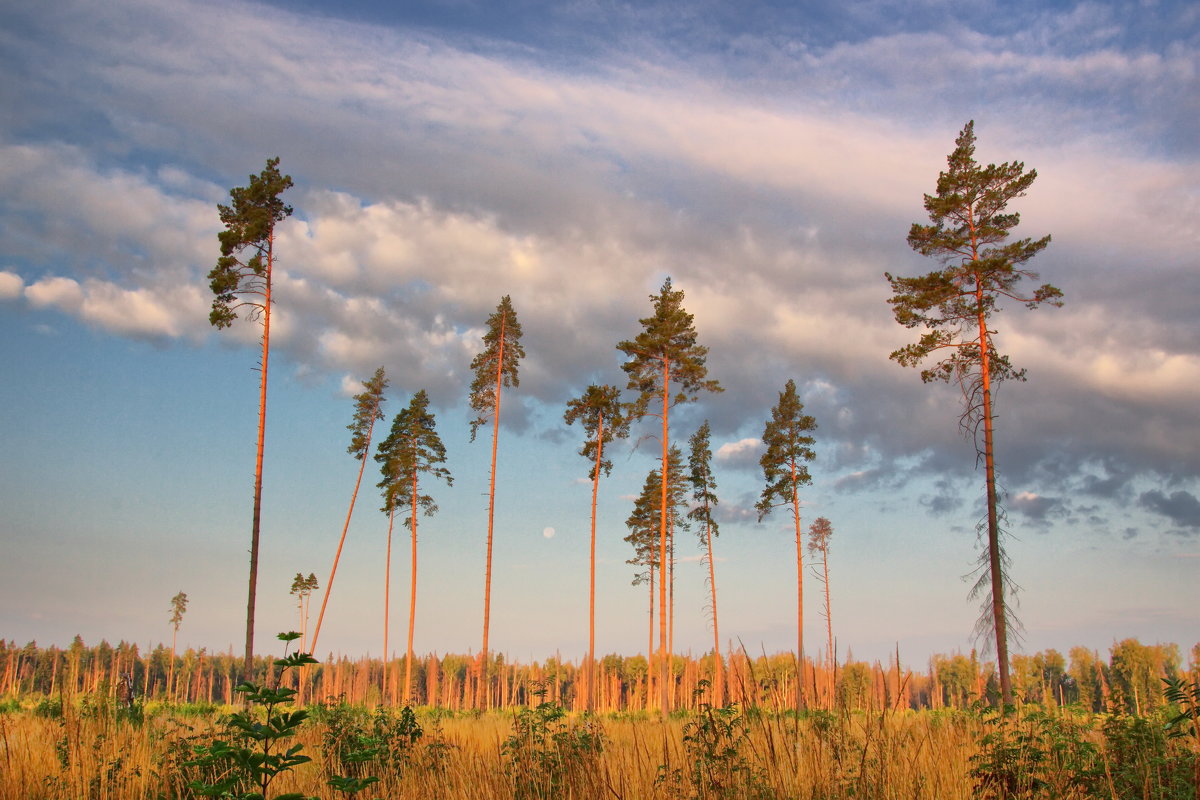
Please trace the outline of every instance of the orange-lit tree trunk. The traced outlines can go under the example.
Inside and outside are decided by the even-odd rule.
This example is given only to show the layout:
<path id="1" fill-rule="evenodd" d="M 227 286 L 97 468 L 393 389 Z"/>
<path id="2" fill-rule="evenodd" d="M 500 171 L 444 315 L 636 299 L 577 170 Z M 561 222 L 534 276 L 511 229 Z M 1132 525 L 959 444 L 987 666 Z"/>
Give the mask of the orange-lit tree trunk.
<path id="1" fill-rule="evenodd" d="M 412 678 L 413 646 L 415 623 L 415 610 L 417 598 L 417 518 L 419 501 L 418 486 L 418 474 L 415 469 L 412 474 L 411 491 L 411 561 L 409 617 L 404 685 L 404 704 L 409 706 L 412 692 Z"/>
<path id="2" fill-rule="evenodd" d="M 214 298 L 209 318 L 210 324 L 219 329 L 231 326 L 239 308 L 247 307 L 250 320 L 261 318 L 263 323 L 251 545 L 248 587 L 246 643 L 242 677 L 248 681 L 253 679 L 254 626 L 260 531 L 266 400 L 270 345 L 270 320 L 272 305 L 273 246 L 275 225 L 290 215 L 293 209 L 280 200 L 280 194 L 292 186 L 291 178 L 278 172 L 279 158 L 271 158 L 260 175 L 250 175 L 249 186 L 230 189 L 230 206 L 218 205 L 219 216 L 226 229 L 218 233 L 222 253 L 208 276 Z M 241 260 L 248 250 L 252 254 L 248 260 Z"/>
<path id="3" fill-rule="evenodd" d="M 897 322 L 909 328 L 921 326 L 928 329 L 917 342 L 893 352 L 890 357 L 904 366 L 916 366 L 934 352 L 947 351 L 941 361 L 921 372 L 923 382 L 955 380 L 963 391 L 965 409 L 959 419 L 961 428 L 972 436 L 986 470 L 988 549 L 986 556 L 987 574 L 982 574 L 971 594 L 990 592 L 975 631 L 981 636 L 989 627 L 994 629 L 1002 703 L 1006 706 L 1012 702 L 1007 643 L 1008 608 L 1004 596 L 1006 563 L 1001 542 L 993 444 L 993 383 L 1007 379 L 1023 380 L 1025 375 L 994 349 L 987 323 L 1003 298 L 1034 309 L 1044 302 L 1061 307 L 1062 291 L 1047 283 L 1030 293 L 1018 289 L 1021 280 L 1038 276 L 1022 266 L 1049 245 L 1051 236 L 1005 243 L 1021 215 L 1005 211 L 1008 201 L 1024 195 L 1038 175 L 1034 169 L 1027 173 L 1021 161 L 981 166 L 975 160 L 974 121 L 964 126 L 947 161 L 948 169 L 939 174 L 935 195 L 925 194 L 923 203 L 933 225 L 912 224 L 907 240 L 911 248 L 923 255 L 939 258 L 941 269 L 911 279 L 884 273 L 893 291 L 892 304 Z M 982 423 L 984 439 L 981 453 L 977 433 Z"/>
<path id="4" fill-rule="evenodd" d="M 589 639 L 587 661 L 587 692 L 585 709 L 590 712 L 595 709 L 595 582 L 596 530 L 598 492 L 600 473 L 603 461 L 604 423 L 602 414 L 598 423 L 595 471 L 593 481 L 591 503 L 591 513 L 589 559 Z"/>
<path id="5" fill-rule="evenodd" d="M 661 397 L 661 500 L 659 528 L 659 650 L 661 658 L 659 676 L 662 684 L 659 688 L 661 713 L 669 713 L 671 704 L 670 663 L 667 625 L 669 612 L 666 581 L 670 578 L 667 557 L 670 440 L 669 412 L 672 401 L 685 403 L 700 390 L 721 391 L 718 381 L 706 379 L 706 348 L 698 345 L 692 316 L 682 308 L 683 292 L 672 290 L 671 280 L 667 277 L 658 295 L 651 295 L 655 315 L 640 320 L 644 330 L 633 340 L 621 342 L 616 346 L 630 358 L 621 368 L 630 376 L 628 388 L 637 391 L 639 396 L 633 405 L 635 418 L 645 416 L 650 402 Z M 676 384 L 678 394 L 672 399 L 671 382 Z"/>
<path id="6" fill-rule="evenodd" d="M 767 449 L 760 459 L 766 483 L 756 507 L 760 521 L 766 517 L 775 506 L 784 505 L 789 507 L 793 516 L 797 556 L 797 613 L 798 617 L 796 662 L 797 672 L 797 708 L 802 711 L 806 706 L 804 671 L 803 624 L 803 546 L 801 530 L 799 487 L 812 481 L 803 462 L 811 461 L 815 455 L 811 447 L 815 439 L 807 433 L 816 428 L 816 422 L 811 416 L 803 414 L 803 404 L 799 401 L 794 380 L 789 379 L 764 429 L 762 440 Z"/>
<path id="7" fill-rule="evenodd" d="M 798 708 L 802 710 L 808 706 L 805 688 L 804 673 L 805 654 L 803 643 L 803 549 L 801 526 L 800 504 L 798 493 L 798 485 L 797 464 L 793 458 L 790 465 L 792 479 L 791 484 L 792 497 L 791 502 L 794 521 L 796 549 L 797 579 L 797 696 Z"/>
<path id="8" fill-rule="evenodd" d="M 661 461 L 660 539 L 659 550 L 660 577 L 659 586 L 659 701 L 661 711 L 665 714 L 671 710 L 670 657 L 668 646 L 668 597 L 667 584 L 670 573 L 667 560 L 669 471 L 669 457 L 670 359 L 663 357 L 662 361 Z"/>
<path id="9" fill-rule="evenodd" d="M 711 428 L 707 419 L 690 439 L 689 469 L 694 507 L 688 514 L 688 519 L 699 523 L 702 527 L 701 543 L 705 549 L 707 559 L 714 642 L 713 705 L 719 707 L 724 705 L 725 688 L 720 644 L 713 539 L 719 532 L 718 524 L 713 516 L 713 509 L 719 502 L 716 493 L 716 482 L 711 467 L 712 455 L 710 445 Z"/>
<path id="10" fill-rule="evenodd" d="M 488 662 L 490 619 L 490 602 L 491 588 L 496 475 L 499 423 L 501 405 L 504 350 L 504 335 L 506 331 L 506 319 L 501 318 L 499 353 L 497 358 L 493 408 L 493 431 L 489 479 L 488 523 L 486 552 L 484 611 L 482 645 L 478 669 L 478 676 L 481 692 L 481 706 L 485 711 L 488 706 L 489 695 L 488 688 Z"/>
<path id="11" fill-rule="evenodd" d="M 312 642 L 312 650 L 316 650 L 328 601 L 334 582 L 338 565 L 354 509 L 371 443 L 375 422 L 383 416 L 380 410 L 387 383 L 383 367 L 379 367 L 371 379 L 363 382 L 364 391 L 355 396 L 356 408 L 352 423 L 347 428 L 352 431 L 352 441 L 347 451 L 361 461 L 342 532 L 326 586 Z"/>
<path id="12" fill-rule="evenodd" d="M 384 632 L 383 637 L 383 697 L 395 704 L 395 694 L 393 690 L 392 683 L 388 680 L 390 659 L 389 650 L 390 616 L 390 567 L 395 508 L 394 503 L 389 506 L 385 564 Z"/>
<path id="13" fill-rule="evenodd" d="M 487 332 L 483 335 L 485 349 L 472 360 L 471 367 L 475 374 L 471 387 L 470 407 L 479 415 L 471 422 L 471 438 L 473 442 L 478 427 L 486 421 L 487 413 L 492 415 L 493 431 L 489 480 L 488 522 L 485 571 L 484 612 L 482 645 L 476 672 L 479 685 L 478 704 L 486 709 L 490 699 L 488 676 L 491 584 L 498 438 L 503 385 L 519 386 L 517 363 L 525 354 L 519 342 L 522 332 L 509 296 L 505 295 L 501 300 L 495 312 L 489 317 Z"/>

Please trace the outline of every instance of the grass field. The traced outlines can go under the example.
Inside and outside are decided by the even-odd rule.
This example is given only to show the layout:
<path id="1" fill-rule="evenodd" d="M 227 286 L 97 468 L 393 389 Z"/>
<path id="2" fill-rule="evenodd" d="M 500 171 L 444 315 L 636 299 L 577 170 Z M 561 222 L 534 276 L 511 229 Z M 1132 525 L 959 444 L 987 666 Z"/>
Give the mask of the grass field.
<path id="1" fill-rule="evenodd" d="M 898 798 L 949 800 L 976 798 L 1088 798 L 1172 800 L 1197 797 L 1198 753 L 1194 736 L 1168 736 L 1167 711 L 1151 717 L 1088 714 L 1029 705 L 1001 719 L 991 710 L 948 711 L 813 712 L 802 717 L 749 712 L 736 706 L 708 707 L 663 719 L 655 715 L 586 716 L 569 714 L 555 704 L 481 714 L 418 709 L 414 716 L 390 709 L 331 703 L 309 708 L 311 714 L 281 746 L 300 745 L 312 761 L 281 772 L 268 790 L 268 798 L 291 792 L 321 799 L 348 796 L 329 785 L 334 776 L 379 779 L 356 794 L 361 798 Z M 131 712 L 86 695 L 67 703 L 8 700 L 0 714 L 0 800 L 55 798 L 102 800 L 199 797 L 189 782 L 216 783 L 229 765 L 193 765 L 199 747 L 227 734 L 228 707 L 150 704 Z"/>

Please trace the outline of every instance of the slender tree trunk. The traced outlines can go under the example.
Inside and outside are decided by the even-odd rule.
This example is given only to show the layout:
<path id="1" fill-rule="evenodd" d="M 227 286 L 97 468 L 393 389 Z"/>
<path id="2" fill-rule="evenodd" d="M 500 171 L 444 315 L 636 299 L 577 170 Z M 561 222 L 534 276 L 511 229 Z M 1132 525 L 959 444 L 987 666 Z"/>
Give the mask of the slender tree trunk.
<path id="1" fill-rule="evenodd" d="M 358 474 L 341 536 L 329 577 L 324 593 L 312 644 L 315 651 L 323 622 L 323 618 L 334 581 L 338 564 L 351 519 L 370 447 L 378 404 L 377 402 L 374 411 L 373 409 L 371 416 Z"/>
<path id="2" fill-rule="evenodd" d="M 978 316 L 980 335 L 979 345 L 980 349 L 984 432 L 984 452 L 987 499 L 989 566 L 999 680 L 1003 706 L 1011 705 L 1013 700 L 1009 670 L 1009 657 L 1007 645 L 1007 630 L 1001 553 L 999 539 L 998 502 L 996 486 L 993 441 L 993 419 L 990 386 L 990 365 L 986 319 L 981 310 Z M 977 279 L 976 286 L 977 303 L 982 310 L 982 287 Z"/>
<path id="3" fill-rule="evenodd" d="M 391 685 L 388 680 L 389 668 L 390 599 L 390 564 L 394 524 L 395 504 L 393 499 L 389 504 L 389 521 L 386 546 L 385 569 L 384 633 L 383 638 L 383 696 L 395 704 L 395 695 Z"/>
<path id="4" fill-rule="evenodd" d="M 669 447 L 669 410 L 670 360 L 664 357 L 662 371 L 663 394 L 662 398 L 661 469 L 660 538 L 659 554 L 660 572 L 659 591 L 660 687 L 660 709 L 664 715 L 670 712 L 669 661 L 668 640 L 667 553 L 668 521 Z"/>
<path id="5" fill-rule="evenodd" d="M 407 706 L 410 702 L 412 691 L 412 679 L 413 643 L 415 623 L 415 609 L 417 597 L 417 521 L 418 499 L 418 484 L 417 473 L 414 468 L 412 482 L 411 554 L 410 595 L 409 619 L 404 687 L 404 702 Z"/>
<path id="6" fill-rule="evenodd" d="M 654 634 L 655 610 L 655 571 L 654 560 L 651 555 L 649 567 L 649 624 L 647 658 L 646 697 L 646 708 L 648 709 L 652 706 L 653 681 L 651 676 L 654 675 L 655 661 Z"/>
<path id="7" fill-rule="evenodd" d="M 797 559 L 797 613 L 798 617 L 797 632 L 797 710 L 803 710 L 806 706 L 804 670 L 803 623 L 803 550 L 797 468 L 794 459 L 791 464 L 792 484 L 792 498 L 791 503 L 794 517 Z"/>
<path id="8" fill-rule="evenodd" d="M 595 584 L 596 532 L 598 489 L 601 466 L 603 461 L 604 421 L 602 413 L 599 419 L 597 437 L 597 452 L 593 478 L 593 488 L 591 506 L 590 556 L 589 579 L 589 642 L 588 649 L 586 710 L 590 712 L 595 709 L 595 655 L 594 650 L 595 628 Z"/>
<path id="9" fill-rule="evenodd" d="M 711 525 L 706 522 L 705 529 L 708 560 L 713 622 L 715 671 L 714 676 L 714 705 L 719 707 L 724 705 L 724 684 L 723 667 L 719 642 L 719 633 L 717 607 L 717 596 L 715 580 L 715 570 L 713 556 Z"/>
<path id="10" fill-rule="evenodd" d="M 822 561 L 825 601 L 825 613 L 827 624 L 827 658 L 829 674 L 833 676 L 835 669 L 835 658 L 832 632 L 829 575 L 828 570 L 827 546 L 822 549 Z M 832 708 L 833 684 L 830 683 L 830 708 Z M 897 665 L 899 665 L 899 652 L 897 644 Z"/>
<path id="11" fill-rule="evenodd" d="M 668 516 L 668 568 L 667 572 L 668 578 L 668 649 L 669 659 L 673 659 L 674 648 L 673 644 L 674 636 L 675 609 L 674 600 L 674 571 L 676 563 L 674 531 L 675 525 L 675 514 L 671 512 Z M 672 674 L 672 684 L 674 683 Z"/>
<path id="12" fill-rule="evenodd" d="M 486 556 L 483 636 L 478 673 L 481 686 L 482 709 L 486 710 L 488 706 L 488 693 L 483 686 L 487 678 L 487 673 L 490 615 L 490 592 L 491 588 L 496 470 L 499 423 L 500 416 L 504 354 L 504 347 L 507 315 L 502 315 L 501 320 L 497 361 L 495 394 L 493 414 L 493 434 L 489 488 L 488 524 Z"/>
<path id="13" fill-rule="evenodd" d="M 167 690 L 167 700 L 173 699 L 173 692 L 172 688 L 173 684 L 175 667 L 176 653 L 177 627 L 173 632 L 172 645 L 170 657 L 170 666 L 167 678 L 167 682 L 166 686 Z"/>
<path id="14" fill-rule="evenodd" d="M 270 332 L 274 230 L 272 226 L 268 234 L 266 274 L 264 292 L 262 349 L 254 488 L 250 564 L 248 586 L 247 617 L 243 680 L 252 682 L 257 575 L 260 543 L 260 524 L 262 493 L 262 485 Z"/>

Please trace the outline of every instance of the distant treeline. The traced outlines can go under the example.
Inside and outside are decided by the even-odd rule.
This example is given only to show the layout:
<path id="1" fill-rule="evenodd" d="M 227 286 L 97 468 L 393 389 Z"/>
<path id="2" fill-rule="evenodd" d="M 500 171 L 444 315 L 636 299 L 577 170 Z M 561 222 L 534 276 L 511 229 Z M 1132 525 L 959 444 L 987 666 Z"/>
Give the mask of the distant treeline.
<path id="1" fill-rule="evenodd" d="M 170 648 L 160 644 L 144 654 L 136 644 L 102 642 L 89 648 L 78 635 L 69 648 L 24 646 L 0 639 L 0 696 L 100 693 L 131 701 L 138 698 L 178 702 L 233 704 L 242 661 L 232 653 L 189 649 L 175 656 L 173 670 Z M 1176 643 L 1145 645 L 1132 638 L 1112 644 L 1104 660 L 1098 651 L 1076 646 L 1065 656 L 1052 649 L 1012 658 L 1014 695 L 1018 702 L 1078 706 L 1089 711 L 1143 714 L 1163 704 L 1163 679 L 1189 674 L 1200 681 L 1200 643 L 1192 648 L 1186 669 Z M 805 659 L 806 707 L 864 709 L 906 708 L 917 709 L 963 708 L 975 703 L 995 704 L 1000 693 L 994 665 L 971 654 L 936 655 L 919 667 L 892 656 L 887 663 L 854 661 L 831 665 L 824 660 Z M 536 691 L 570 709 L 583 710 L 586 672 L 581 663 L 552 658 L 530 664 L 511 663 L 500 653 L 490 656 L 484 685 L 475 679 L 476 655 L 430 654 L 413 661 L 414 703 L 456 710 L 478 708 L 484 691 L 493 709 L 537 703 Z M 388 704 L 402 695 L 398 684 L 404 672 L 404 659 L 382 660 L 329 655 L 323 663 L 307 668 L 298 687 L 305 702 L 335 701 L 371 705 Z M 781 710 L 796 708 L 796 660 L 791 653 L 751 656 L 744 651 L 733 652 L 723 661 L 727 700 L 749 706 Z M 644 655 L 625 657 L 613 654 L 598 659 L 597 710 L 603 712 L 640 711 L 654 706 L 654 671 Z M 708 699 L 705 688 L 717 673 L 711 652 L 700 657 L 674 656 L 671 667 L 675 707 L 688 707 Z M 257 657 L 255 681 L 267 680 L 273 657 Z"/>

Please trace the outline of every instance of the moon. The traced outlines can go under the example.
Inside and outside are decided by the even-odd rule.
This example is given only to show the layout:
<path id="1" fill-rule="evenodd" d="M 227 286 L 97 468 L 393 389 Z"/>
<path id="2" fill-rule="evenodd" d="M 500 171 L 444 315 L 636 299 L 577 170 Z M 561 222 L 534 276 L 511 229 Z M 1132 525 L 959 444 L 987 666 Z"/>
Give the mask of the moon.
<path id="1" fill-rule="evenodd" d="M 553 538 L 556 534 L 555 528 L 547 526 L 543 529 L 542 534 L 544 538 L 549 539 Z"/>

